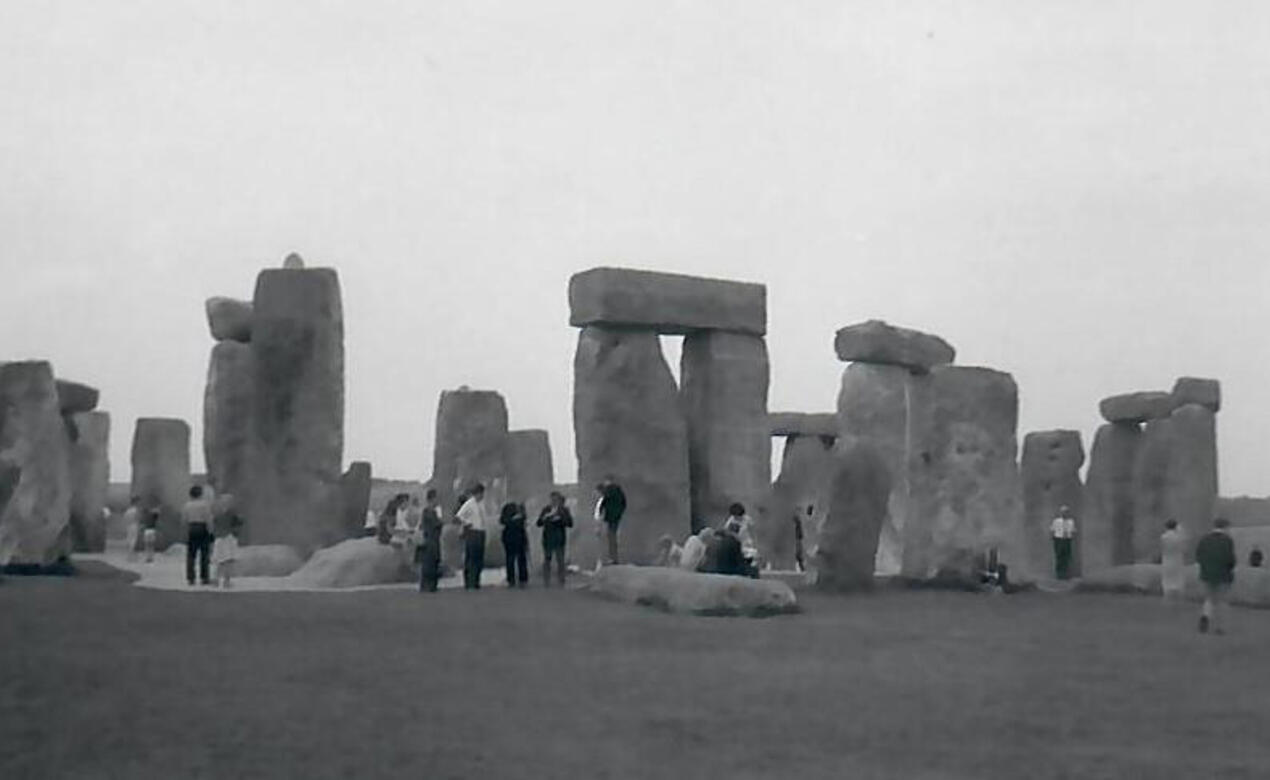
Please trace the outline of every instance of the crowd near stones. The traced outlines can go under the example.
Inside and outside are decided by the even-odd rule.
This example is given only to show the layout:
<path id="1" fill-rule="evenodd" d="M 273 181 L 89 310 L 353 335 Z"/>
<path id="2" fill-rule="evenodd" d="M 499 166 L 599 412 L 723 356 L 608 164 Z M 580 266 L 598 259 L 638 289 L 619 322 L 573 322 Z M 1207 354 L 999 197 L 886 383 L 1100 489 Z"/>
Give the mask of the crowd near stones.
<path id="1" fill-rule="evenodd" d="M 880 578 L 915 583 L 1022 582 L 1062 581 L 1135 564 L 1162 564 L 1165 590 L 1176 596 L 1182 571 L 1197 559 L 1206 584 L 1226 562 L 1225 543 L 1209 541 L 1218 491 L 1216 425 L 1222 390 L 1216 380 L 1182 376 L 1171 389 L 1117 394 L 1097 404 L 1104 421 L 1087 452 L 1075 429 L 1027 432 L 1018 448 L 1019 387 L 1007 372 L 957 364 L 955 348 L 939 336 L 874 320 L 844 326 L 833 335 L 834 353 L 845 364 L 834 410 L 768 413 L 767 289 L 758 284 L 616 268 L 596 268 L 574 275 L 568 287 L 569 323 L 578 329 L 572 404 L 579 484 L 556 484 L 547 431 L 511 428 L 507 401 L 498 391 L 459 387 L 438 398 L 432 474 L 378 506 L 371 462 L 344 463 L 345 355 L 340 279 L 332 268 L 310 268 L 295 254 L 259 274 L 251 301 L 219 296 L 206 300 L 205 313 L 212 340 L 203 409 L 204 477 L 190 473 L 190 426 L 181 419 L 139 418 L 132 434 L 129 548 L 158 551 L 186 544 L 189 582 L 210 582 L 209 563 L 230 583 L 236 566 L 280 548 L 296 560 L 286 576 L 331 587 L 414 578 L 429 593 L 451 574 L 478 589 L 485 566 L 505 568 L 505 583 L 524 588 L 537 568 L 543 584 L 565 584 L 568 574 L 647 564 L 689 575 L 765 578 L 786 571 L 826 591 L 867 590 Z M 105 548 L 111 423 L 93 387 L 58 378 L 48 361 L 0 362 L 0 566 L 44 568 Z M 615 594 L 656 590 L 645 572 L 628 581 L 620 571 L 603 575 Z M 684 337 L 678 383 L 661 350 L 664 334 Z M 1218 624 L 1223 591 L 1208 590 L 1208 625 Z M 780 473 L 770 474 L 772 439 L 784 440 Z"/>

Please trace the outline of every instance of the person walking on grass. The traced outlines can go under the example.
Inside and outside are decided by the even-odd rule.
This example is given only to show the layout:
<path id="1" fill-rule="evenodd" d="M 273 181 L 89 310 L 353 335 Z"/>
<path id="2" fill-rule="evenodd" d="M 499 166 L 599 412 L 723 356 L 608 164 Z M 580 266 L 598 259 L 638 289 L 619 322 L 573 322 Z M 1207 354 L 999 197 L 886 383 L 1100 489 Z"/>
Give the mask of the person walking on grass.
<path id="1" fill-rule="evenodd" d="M 198 559 L 198 567 L 199 581 L 204 585 L 211 585 L 209 559 L 214 538 L 212 528 L 214 512 L 211 502 L 204 497 L 204 488 L 198 484 L 189 489 L 189 499 L 180 511 L 187 531 L 186 577 L 189 585 L 195 585 L 195 560 Z"/>
<path id="2" fill-rule="evenodd" d="M 436 592 L 440 576 L 442 523 L 441 513 L 435 489 L 428 489 L 425 496 L 425 504 L 422 511 L 421 520 L 420 573 L 420 592 Z"/>
<path id="3" fill-rule="evenodd" d="M 564 587 L 566 572 L 565 555 L 568 529 L 573 526 L 573 519 L 569 510 L 566 506 L 564 495 L 554 490 L 550 495 L 550 503 L 541 512 L 536 525 L 542 529 L 542 544 L 543 554 L 542 575 L 544 588 L 550 585 L 550 571 L 553 559 L 556 567 L 557 580 L 560 587 Z"/>
<path id="4" fill-rule="evenodd" d="M 1164 600 L 1171 603 L 1181 599 L 1184 589 L 1186 576 L 1185 557 L 1186 540 L 1175 519 L 1171 519 L 1166 522 L 1165 529 L 1160 539 L 1161 559 L 1161 587 Z"/>
<path id="5" fill-rule="evenodd" d="M 595 487 L 598 497 L 595 509 L 595 517 L 606 538 L 606 548 L 605 563 L 611 565 L 619 564 L 618 537 L 618 529 L 627 506 L 626 495 L 611 474 Z"/>
<path id="6" fill-rule="evenodd" d="M 1223 518 L 1217 518 L 1211 531 L 1200 539 L 1195 552 L 1195 558 L 1199 568 L 1199 577 L 1204 589 L 1205 596 L 1198 625 L 1199 631 L 1205 634 L 1211 629 L 1214 634 L 1224 634 L 1224 615 L 1230 587 L 1233 582 L 1236 559 L 1234 543 L 1228 532 L 1229 522 Z"/>
<path id="7" fill-rule="evenodd" d="M 1055 575 L 1058 580 L 1065 580 L 1069 579 L 1076 528 L 1076 524 L 1069 507 L 1065 505 L 1060 508 L 1058 516 L 1052 521 L 1050 532 L 1054 551 L 1055 567 Z"/>
<path id="8" fill-rule="evenodd" d="M 469 497 L 458 510 L 457 519 L 463 530 L 464 558 L 464 584 L 466 589 L 480 589 L 480 580 L 484 565 L 484 554 L 486 539 L 486 521 L 483 503 L 485 492 L 484 486 L 478 482 L 472 487 Z"/>
<path id="9" fill-rule="evenodd" d="M 232 588 L 232 581 L 239 552 L 239 538 L 242 527 L 242 520 L 237 514 L 231 511 L 221 518 L 221 524 L 220 533 L 216 533 L 213 551 L 216 577 L 222 589 Z"/>
<path id="10" fill-rule="evenodd" d="M 526 515 L 523 505 L 510 501 L 503 506 L 500 515 L 500 524 L 502 528 L 501 539 L 505 555 L 506 583 L 508 587 L 518 587 L 523 588 L 527 586 L 527 548 Z"/>

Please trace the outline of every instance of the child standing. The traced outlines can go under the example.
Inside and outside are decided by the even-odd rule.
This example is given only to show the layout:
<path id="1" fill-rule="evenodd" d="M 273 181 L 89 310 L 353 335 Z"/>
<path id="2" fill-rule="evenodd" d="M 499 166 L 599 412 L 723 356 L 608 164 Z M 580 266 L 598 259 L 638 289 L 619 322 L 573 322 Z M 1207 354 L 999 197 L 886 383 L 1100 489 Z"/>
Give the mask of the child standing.
<path id="1" fill-rule="evenodd" d="M 243 521 L 236 515 L 229 517 L 228 528 L 228 533 L 216 537 L 213 550 L 213 556 L 216 567 L 216 575 L 221 588 L 232 588 L 232 579 L 239 546 L 238 537 Z"/>

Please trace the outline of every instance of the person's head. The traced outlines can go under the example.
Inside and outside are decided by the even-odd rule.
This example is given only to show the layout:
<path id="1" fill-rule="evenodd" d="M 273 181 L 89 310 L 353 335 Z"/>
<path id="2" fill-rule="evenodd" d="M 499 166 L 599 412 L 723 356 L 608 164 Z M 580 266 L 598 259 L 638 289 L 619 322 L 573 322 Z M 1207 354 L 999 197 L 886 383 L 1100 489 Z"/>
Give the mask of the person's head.
<path id="1" fill-rule="evenodd" d="M 703 542 L 708 541 L 714 538 L 716 534 L 715 530 L 709 526 L 703 528 L 698 532 L 698 536 Z"/>
<path id="2" fill-rule="evenodd" d="M 470 491 L 470 496 L 478 501 L 482 500 L 485 494 L 485 488 L 483 484 L 478 482 L 473 485 Z"/>
<path id="3" fill-rule="evenodd" d="M 506 502 L 501 509 L 501 517 L 504 519 L 509 519 L 517 515 L 519 510 L 517 504 L 513 502 Z"/>
<path id="4" fill-rule="evenodd" d="M 1059 515 L 1065 518 L 1070 516 L 1071 512 L 1069 505 L 1062 505 L 1059 510 Z"/>
<path id="5" fill-rule="evenodd" d="M 662 535 L 659 539 L 657 544 L 659 550 L 664 551 L 669 550 L 674 546 L 674 541 L 672 537 L 668 535 Z"/>
<path id="6" fill-rule="evenodd" d="M 1177 520 L 1173 519 L 1169 519 L 1165 524 L 1165 529 L 1169 531 L 1176 530 L 1178 526 Z"/>
<path id="7" fill-rule="evenodd" d="M 746 510 L 743 504 L 739 503 L 732 503 L 729 508 L 729 515 L 732 517 L 740 517 L 745 516 Z"/>
<path id="8" fill-rule="evenodd" d="M 1213 527 L 1219 530 L 1224 530 L 1230 527 L 1230 523 L 1226 518 L 1222 517 L 1217 517 L 1214 522 Z"/>
<path id="9" fill-rule="evenodd" d="M 600 482 L 595 485 L 595 493 L 602 493 L 606 490 L 606 485 L 604 482 Z"/>
<path id="10" fill-rule="evenodd" d="M 814 513 L 814 505 L 808 505 L 806 508 L 806 516 L 811 517 Z"/>
<path id="11" fill-rule="evenodd" d="M 425 500 L 428 506 L 432 506 L 436 504 L 438 495 L 437 490 L 429 488 L 425 494 Z"/>
<path id="12" fill-rule="evenodd" d="M 563 494 L 557 491 L 552 491 L 549 496 L 550 502 L 553 507 L 558 509 L 564 505 L 565 501 Z"/>
<path id="13" fill-rule="evenodd" d="M 203 490 L 202 486 L 196 484 L 192 486 L 189 490 L 189 498 L 197 500 L 203 496 Z"/>

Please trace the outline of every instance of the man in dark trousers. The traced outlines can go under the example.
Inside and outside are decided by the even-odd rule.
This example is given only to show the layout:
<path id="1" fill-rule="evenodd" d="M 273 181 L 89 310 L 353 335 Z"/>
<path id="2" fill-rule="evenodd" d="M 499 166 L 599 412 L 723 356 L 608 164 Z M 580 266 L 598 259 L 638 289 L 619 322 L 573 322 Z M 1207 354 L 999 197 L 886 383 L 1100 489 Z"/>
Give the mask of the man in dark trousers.
<path id="1" fill-rule="evenodd" d="M 483 504 L 485 492 L 483 485 L 477 482 L 470 491 L 470 496 L 457 512 L 457 518 L 463 529 L 464 555 L 464 583 L 466 589 L 479 589 L 481 576 L 484 566 L 484 556 L 487 523 Z"/>
<path id="2" fill-rule="evenodd" d="M 573 521 L 571 514 L 566 506 L 563 494 L 553 491 L 550 495 L 550 504 L 542 509 L 536 525 L 542 528 L 543 567 L 542 573 L 544 588 L 550 585 L 550 570 L 553 558 L 556 566 L 558 583 L 562 588 L 565 583 L 565 555 L 568 529 L 572 527 Z"/>
<path id="3" fill-rule="evenodd" d="M 186 569 L 187 581 L 190 586 L 195 585 L 195 558 L 199 558 L 198 571 L 200 580 L 203 585 L 211 584 L 209 574 L 209 559 L 213 542 L 213 527 L 214 513 L 212 503 L 204 498 L 203 489 L 200 485 L 193 485 L 189 491 L 190 498 L 180 512 L 187 530 L 187 548 Z"/>
<path id="4" fill-rule="evenodd" d="M 619 563 L 618 544 L 618 528 L 627 506 L 626 497 L 622 489 L 616 482 L 613 476 L 609 475 L 597 487 L 599 498 L 596 508 L 596 519 L 604 524 L 607 542 L 607 564 L 614 565 Z"/>
<path id="5" fill-rule="evenodd" d="M 1199 631 L 1204 634 L 1211 629 L 1214 634 L 1224 634 L 1223 615 L 1230 586 L 1233 582 L 1236 559 L 1234 543 L 1227 531 L 1229 524 L 1225 518 L 1216 518 L 1213 530 L 1203 536 L 1197 545 L 1195 556 L 1199 569 L 1199 577 L 1204 588 L 1205 597 L 1199 622 Z"/>
<path id="6" fill-rule="evenodd" d="M 421 548 L 421 569 L 420 592 L 436 592 L 440 573 L 442 520 L 436 489 L 430 489 L 426 492 L 421 524 L 422 541 Z"/>

